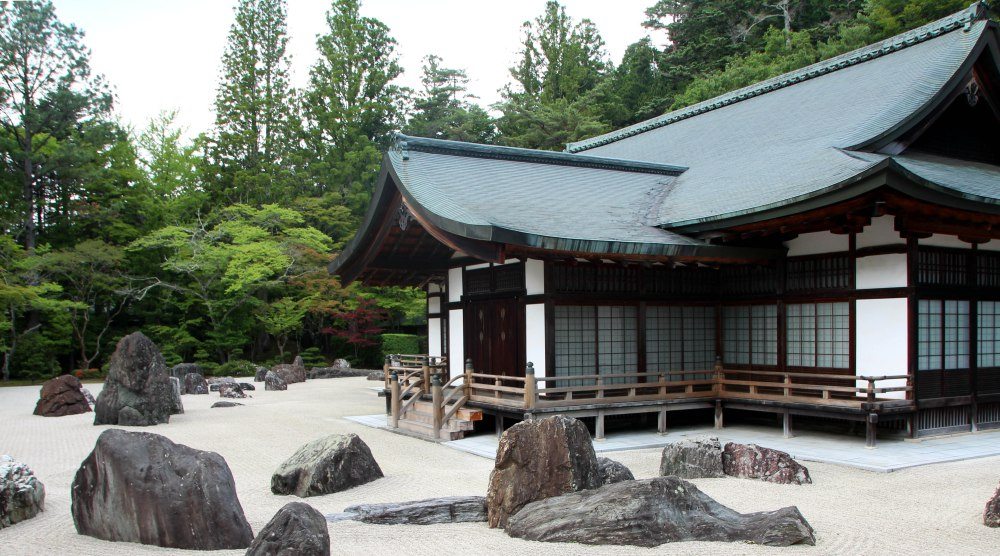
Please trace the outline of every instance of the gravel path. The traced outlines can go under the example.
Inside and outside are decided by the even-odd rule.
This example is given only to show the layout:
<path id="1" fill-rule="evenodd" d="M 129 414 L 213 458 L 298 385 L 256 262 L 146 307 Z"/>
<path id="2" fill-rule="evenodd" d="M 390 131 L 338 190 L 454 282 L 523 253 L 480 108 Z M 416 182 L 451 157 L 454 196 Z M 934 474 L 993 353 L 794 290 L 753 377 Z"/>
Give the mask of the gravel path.
<path id="1" fill-rule="evenodd" d="M 984 506 L 1000 480 L 1000 457 L 927 466 L 886 474 L 816 463 L 808 465 L 815 484 L 806 486 L 783 486 L 730 478 L 694 480 L 703 491 L 737 510 L 748 513 L 796 504 L 816 530 L 817 547 L 770 548 L 744 544 L 680 543 L 648 549 L 549 544 L 515 540 L 482 524 L 422 526 L 379 526 L 344 521 L 329 525 L 334 554 L 516 554 L 883 554 L 995 554 L 1000 543 L 1000 529 L 988 529 L 980 522 Z M 357 503 L 413 500 L 440 496 L 485 494 L 492 461 L 435 444 L 370 428 L 345 420 L 345 416 L 377 413 L 384 405 L 364 378 L 339 378 L 292 384 L 286 392 L 255 391 L 245 407 L 209 409 L 219 396 L 184 396 L 185 414 L 171 417 L 169 424 L 143 428 L 192 447 L 220 452 L 232 468 L 241 501 L 254 532 L 259 531 L 280 507 L 296 498 L 271 495 L 269 487 L 272 470 L 304 443 L 329 433 L 358 433 L 368 444 L 387 477 L 345 492 L 304 499 L 322 513 L 332 513 Z M 105 426 L 93 426 L 93 414 L 53 418 L 31 416 L 40 387 L 0 388 L 0 451 L 28 464 L 47 488 L 46 511 L 35 518 L 0 531 L 0 555 L 137 555 L 180 552 L 129 543 L 111 543 L 76 534 L 69 509 L 69 488 L 76 470 Z M 606 454 L 630 467 L 638 479 L 657 475 L 659 449 Z M 96 396 L 100 386 L 88 385 Z M 223 554 L 239 554 L 243 551 L 219 551 Z"/>

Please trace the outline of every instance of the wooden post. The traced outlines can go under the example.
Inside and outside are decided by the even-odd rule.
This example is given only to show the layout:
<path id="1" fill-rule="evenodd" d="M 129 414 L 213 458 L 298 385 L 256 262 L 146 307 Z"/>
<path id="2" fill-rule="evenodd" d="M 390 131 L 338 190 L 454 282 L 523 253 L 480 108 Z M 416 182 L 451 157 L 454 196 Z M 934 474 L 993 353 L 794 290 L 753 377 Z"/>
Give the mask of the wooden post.
<path id="1" fill-rule="evenodd" d="M 504 429 L 504 420 L 503 416 L 498 413 L 495 417 L 496 433 L 497 438 L 500 438 L 502 436 Z"/>
<path id="2" fill-rule="evenodd" d="M 603 383 L 603 377 L 598 376 L 596 380 L 596 385 L 597 389 L 596 398 L 604 398 Z"/>
<path id="3" fill-rule="evenodd" d="M 394 371 L 390 375 L 391 416 L 390 419 L 392 428 L 398 428 L 398 423 L 400 416 L 401 401 L 400 396 L 401 391 L 400 387 L 398 374 Z"/>
<path id="4" fill-rule="evenodd" d="M 784 381 L 785 386 L 783 389 L 783 394 L 786 398 L 790 396 L 790 390 L 789 386 L 791 383 L 791 377 L 785 373 L 783 383 Z M 824 395 L 826 392 L 824 390 Z"/>
<path id="5" fill-rule="evenodd" d="M 717 429 L 723 429 L 723 410 L 721 401 L 717 400 L 715 409 L 714 428 Z"/>
<path id="6" fill-rule="evenodd" d="M 434 374 L 431 380 L 432 410 L 432 416 L 433 434 L 435 438 L 440 438 L 441 430 L 444 424 L 442 421 L 443 417 L 443 411 L 442 402 L 443 396 L 441 379 L 439 374 Z"/>
<path id="7" fill-rule="evenodd" d="M 421 367 L 422 378 L 421 387 L 420 389 L 422 394 L 427 394 L 431 392 L 432 388 L 430 370 L 426 360 L 425 360 Z"/>
<path id="8" fill-rule="evenodd" d="M 783 413 L 783 437 L 787 439 L 793 437 L 792 430 L 791 416 L 790 412 L 786 409 Z"/>
<path id="9" fill-rule="evenodd" d="M 537 382 L 535 374 L 535 370 L 532 362 L 528 362 L 525 372 L 524 403 L 526 409 L 530 411 L 535 408 L 538 397 L 537 388 Z"/>
<path id="10" fill-rule="evenodd" d="M 666 406 L 662 406 L 658 413 L 658 433 L 662 435 L 667 434 L 667 411 Z"/>
<path id="11" fill-rule="evenodd" d="M 472 375 L 474 371 L 473 364 L 471 359 L 467 359 L 465 365 L 465 369 L 463 382 L 464 396 L 471 398 L 472 382 Z"/>
<path id="12" fill-rule="evenodd" d="M 878 420 L 878 413 L 868 413 L 866 421 L 866 448 L 872 449 L 876 447 L 876 432 Z"/>
<path id="13" fill-rule="evenodd" d="M 713 391 L 717 394 L 722 391 L 722 381 L 724 377 L 723 372 L 723 366 L 721 356 L 717 356 L 715 361 L 714 370 L 714 378 Z M 717 413 L 722 410 L 717 409 Z"/>
<path id="14" fill-rule="evenodd" d="M 383 365 L 384 373 L 384 381 L 385 389 L 388 390 L 389 388 L 389 384 L 390 380 L 389 376 L 390 370 L 390 358 L 387 354 L 384 359 L 384 367 Z"/>
<path id="15" fill-rule="evenodd" d="M 868 381 L 866 393 L 867 395 L 867 403 L 875 403 L 875 379 L 872 377 L 868 377 L 867 380 Z"/>
<path id="16" fill-rule="evenodd" d="M 595 429 L 595 440 L 602 441 L 605 439 L 605 414 L 603 410 L 599 410 L 596 418 Z"/>

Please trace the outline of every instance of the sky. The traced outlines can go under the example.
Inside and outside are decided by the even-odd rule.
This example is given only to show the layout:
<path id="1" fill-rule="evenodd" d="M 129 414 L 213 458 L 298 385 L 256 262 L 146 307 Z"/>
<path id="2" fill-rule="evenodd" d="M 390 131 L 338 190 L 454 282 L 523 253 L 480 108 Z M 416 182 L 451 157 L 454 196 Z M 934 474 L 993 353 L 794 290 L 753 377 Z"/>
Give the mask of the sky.
<path id="1" fill-rule="evenodd" d="M 91 50 L 91 71 L 104 75 L 113 86 L 117 97 L 116 111 L 124 123 L 139 131 L 162 110 L 178 110 L 178 120 L 190 137 L 209 129 L 214 121 L 213 105 L 220 74 L 220 63 L 233 17 L 234 0 L 54 0 L 57 15 L 62 22 L 74 24 L 85 32 L 85 43 Z M 428 53 L 443 57 L 445 66 L 465 69 L 470 77 L 469 89 L 485 107 L 499 99 L 497 91 L 509 81 L 508 68 L 515 62 L 520 45 L 522 23 L 541 14 L 545 0 L 367 0 L 362 3 L 362 14 L 383 21 L 398 42 L 398 52 L 404 71 L 400 84 L 419 89 L 422 60 Z M 605 40 L 610 58 L 617 64 L 628 45 L 649 34 L 640 24 L 645 20 L 644 11 L 656 0 L 562 0 L 568 14 L 576 20 L 586 17 L 592 19 Z M 288 0 L 288 33 L 294 86 L 301 87 L 307 83 L 309 68 L 316 59 L 315 37 L 327 31 L 325 16 L 330 0 Z M 652 36 L 659 45 L 663 37 Z"/>

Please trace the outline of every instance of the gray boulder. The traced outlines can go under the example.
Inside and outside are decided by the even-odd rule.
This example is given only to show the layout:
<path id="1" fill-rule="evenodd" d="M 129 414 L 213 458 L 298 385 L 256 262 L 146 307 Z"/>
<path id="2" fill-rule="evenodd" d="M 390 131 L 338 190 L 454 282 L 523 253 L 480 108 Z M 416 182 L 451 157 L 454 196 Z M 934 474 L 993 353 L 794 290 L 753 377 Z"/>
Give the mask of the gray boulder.
<path id="1" fill-rule="evenodd" d="M 237 383 L 239 387 L 242 391 L 255 391 L 256 389 L 254 385 L 250 383 L 240 382 L 242 383 Z"/>
<path id="2" fill-rule="evenodd" d="M 179 414 L 183 414 L 184 410 L 181 396 L 182 394 L 181 380 L 175 377 L 170 377 L 172 389 L 173 404 L 171 410 L 171 415 Z"/>
<path id="3" fill-rule="evenodd" d="M 393 525 L 397 524 L 416 525 L 427 525 L 445 523 L 474 522 L 485 522 L 487 518 L 485 498 L 480 496 L 460 496 L 439 498 L 399 503 L 369 504 L 350 506 L 344 510 L 344 518 L 372 524 Z"/>
<path id="4" fill-rule="evenodd" d="M 729 442 L 725 446 L 723 452 L 723 468 L 726 475 L 742 478 L 758 479 L 768 482 L 780 484 L 796 484 L 800 485 L 812 483 L 807 468 L 796 462 L 788 453 L 752 444 L 747 445 Z"/>
<path id="5" fill-rule="evenodd" d="M 722 460 L 722 448 L 717 437 L 710 438 L 684 439 L 666 446 L 662 452 L 660 466 L 660 476 L 675 476 L 685 479 L 708 478 L 718 478 L 725 477 Z"/>
<path id="6" fill-rule="evenodd" d="M 992 498 L 988 501 L 984 510 L 983 519 L 984 525 L 995 528 L 1000 527 L 1000 487 L 998 487 Z"/>
<path id="7" fill-rule="evenodd" d="M 203 375 L 196 373 L 188 373 L 184 378 L 184 394 L 193 395 L 204 395 L 209 393 L 208 385 Z"/>
<path id="8" fill-rule="evenodd" d="M 384 476 L 367 445 L 355 434 L 341 435 L 335 434 L 318 439 L 303 446 L 276 470 L 271 479 L 271 491 L 276 494 L 293 494 L 300 497 L 304 497 L 327 494 L 341 491 L 373 481 Z"/>
<path id="9" fill-rule="evenodd" d="M 248 397 L 237 383 L 220 383 L 219 392 L 220 397 L 235 399 L 242 399 Z"/>
<path id="10" fill-rule="evenodd" d="M 263 382 L 265 378 L 266 374 L 270 370 L 265 367 L 260 366 L 256 366 L 255 371 L 254 382 Z"/>
<path id="11" fill-rule="evenodd" d="M 174 392 L 164 359 L 156 345 L 139 331 L 121 339 L 110 359 L 109 370 L 103 389 L 98 395 L 95 410 L 95 425 L 149 426 L 167 422 L 175 407 Z"/>
<path id="12" fill-rule="evenodd" d="M 602 484 L 596 456 L 588 430 L 582 422 L 562 415 L 539 420 L 523 421 L 506 430 L 501 437 L 487 493 L 487 505 L 490 527 L 504 527 L 509 518 L 530 502 L 579 490 L 594 488 Z"/>
<path id="13" fill-rule="evenodd" d="M 196 373 L 194 374 L 204 375 L 204 370 L 200 365 L 193 363 L 181 363 L 174 366 L 171 370 L 170 375 L 182 381 L 184 380 L 187 374 Z"/>
<path id="14" fill-rule="evenodd" d="M 270 391 L 282 391 L 287 390 L 287 383 L 276 373 L 272 371 L 268 371 L 264 380 L 265 390 Z"/>
<path id="15" fill-rule="evenodd" d="M 254 539 L 246 554 L 248 556 L 327 556 L 331 555 L 329 534 L 325 517 L 314 508 L 302 502 L 291 502 L 280 509 Z"/>
<path id="16" fill-rule="evenodd" d="M 343 370 L 347 370 L 351 369 L 351 364 L 347 360 L 342 358 L 339 358 L 334 361 L 332 366 Z"/>
<path id="17" fill-rule="evenodd" d="M 384 370 L 376 370 L 374 371 L 370 371 L 366 376 L 367 380 L 372 381 L 385 381 L 385 374 Z"/>
<path id="18" fill-rule="evenodd" d="M 232 407 L 243 406 L 244 404 L 236 402 L 224 401 L 219 401 L 212 404 L 209 408 L 227 408 Z"/>
<path id="19" fill-rule="evenodd" d="M 669 542 L 696 541 L 746 542 L 772 546 L 787 546 L 797 544 L 815 545 L 814 531 L 795 506 L 774 511 L 742 514 L 720 504 L 688 482 L 673 476 L 635 481 L 629 481 L 603 486 L 597 489 L 575 492 L 530 503 L 510 518 L 506 530 L 513 537 L 546 542 L 569 542 L 597 545 L 629 545 L 653 547 Z"/>
<path id="20" fill-rule="evenodd" d="M 100 435 L 94 449 L 82 463 L 73 481 L 71 492 L 71 512 L 78 533 L 109 541 L 134 542 L 170 548 L 200 550 L 240 549 L 250 546 L 253 536 L 237 496 L 233 476 L 224 459 L 217 453 L 193 449 L 156 434 L 110 429 Z"/>
<path id="21" fill-rule="evenodd" d="M 602 485 L 612 484 L 625 481 L 636 480 L 631 471 L 623 464 L 605 457 L 597 457 L 599 477 Z"/>
<path id="22" fill-rule="evenodd" d="M 32 470 L 24 464 L 17 462 L 11 457 L 3 454 L 0 458 L 0 529 L 10 526 L 33 517 L 43 510 L 45 493 L 44 485 L 36 478 Z"/>

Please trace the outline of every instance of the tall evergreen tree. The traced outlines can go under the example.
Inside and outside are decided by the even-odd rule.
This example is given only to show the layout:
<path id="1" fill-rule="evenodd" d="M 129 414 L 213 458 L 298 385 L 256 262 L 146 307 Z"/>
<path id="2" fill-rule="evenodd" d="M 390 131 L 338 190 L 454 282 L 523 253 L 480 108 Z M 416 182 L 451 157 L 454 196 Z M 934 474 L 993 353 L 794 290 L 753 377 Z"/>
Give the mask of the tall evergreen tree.
<path id="1" fill-rule="evenodd" d="M 235 20 L 229 32 L 227 47 L 222 59 L 223 71 L 215 102 L 216 121 L 214 142 L 210 151 L 214 179 L 209 181 L 215 197 L 224 201 L 257 204 L 287 200 L 294 180 L 290 167 L 296 140 L 297 117 L 295 96 L 290 84 L 290 60 L 287 54 L 286 9 L 285 0 L 240 0 L 235 9 Z"/>
<path id="2" fill-rule="evenodd" d="M 482 143 L 490 143 L 495 139 L 496 129 L 489 115 L 480 107 L 472 102 L 467 90 L 468 78 L 464 70 L 443 67 L 441 57 L 430 55 L 424 59 L 422 82 L 423 90 L 413 103 L 414 113 L 404 129 L 405 133 L 418 136 Z"/>

